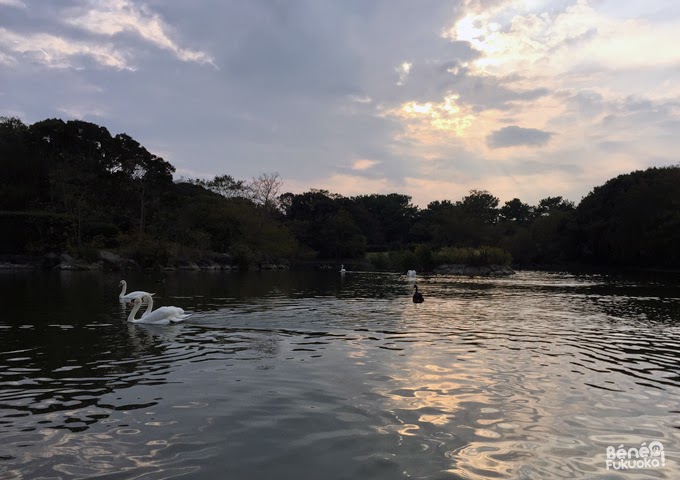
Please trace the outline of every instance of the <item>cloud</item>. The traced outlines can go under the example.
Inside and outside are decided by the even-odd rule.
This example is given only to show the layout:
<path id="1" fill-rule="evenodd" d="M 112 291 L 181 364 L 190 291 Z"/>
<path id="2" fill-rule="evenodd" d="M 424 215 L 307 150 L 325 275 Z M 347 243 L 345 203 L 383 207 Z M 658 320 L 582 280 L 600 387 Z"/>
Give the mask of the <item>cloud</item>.
<path id="1" fill-rule="evenodd" d="M 159 15 L 143 5 L 137 6 L 130 0 L 117 0 L 106 2 L 88 0 L 83 4 L 61 8 L 52 6 L 54 10 L 32 17 L 13 15 L 7 23 L 8 27 L 0 27 L 0 65 L 41 65 L 49 68 L 68 69 L 87 69 L 92 61 L 96 66 L 120 70 L 136 70 L 135 61 L 139 57 L 140 45 L 124 35 L 135 37 L 157 48 L 171 51 L 175 57 L 182 61 L 214 65 L 212 57 L 205 52 L 184 48 L 171 38 L 171 27 L 164 22 Z M 13 6 L 32 11 L 24 2 L 12 0 L 0 0 L 0 6 Z M 31 31 L 37 28 L 42 31 Z"/>
<path id="2" fill-rule="evenodd" d="M 515 125 L 504 127 L 499 130 L 494 132 L 487 137 L 487 143 L 490 148 L 501 148 L 517 146 L 541 146 L 546 144 L 550 139 L 553 133 L 531 128 L 523 128 Z"/>
<path id="3" fill-rule="evenodd" d="M 457 21 L 446 34 L 450 38 L 460 41 L 467 41 L 483 55 L 472 64 L 475 70 L 486 74 L 505 75 L 518 71 L 529 72 L 529 76 L 554 74 L 567 71 L 574 72 L 586 66 L 594 66 L 598 69 L 607 68 L 640 68 L 657 64 L 672 65 L 680 61 L 680 51 L 663 46 L 677 44 L 680 39 L 680 34 L 675 23 L 652 22 L 643 18 L 624 20 L 607 15 L 593 6 L 586 0 L 578 0 L 564 7 L 555 2 L 523 2 L 511 1 L 499 2 L 490 9 L 476 9 Z"/>
<path id="4" fill-rule="evenodd" d="M 371 98 L 365 95 L 357 95 L 353 94 L 348 96 L 351 101 L 354 102 L 361 104 L 368 104 L 372 102 Z"/>
<path id="5" fill-rule="evenodd" d="M 396 84 L 399 86 L 403 86 L 411 70 L 412 63 L 406 62 L 402 62 L 395 70 L 397 71 L 399 78 Z"/>
<path id="6" fill-rule="evenodd" d="M 0 0 L 0 115 L 18 112 L 27 123 L 57 116 L 94 117 L 113 132 L 127 132 L 152 151 L 170 160 L 180 173 L 208 176 L 226 173 L 242 179 L 274 171 L 301 191 L 316 187 L 346 194 L 396 191 L 412 195 L 422 207 L 433 199 L 459 199 L 472 188 L 487 189 L 504 200 L 517 197 L 530 204 L 551 193 L 575 200 L 585 192 L 615 175 L 675 158 L 680 146 L 680 49 L 679 10 L 674 2 L 551 0 L 433 0 L 318 1 L 312 0 L 247 2 L 135 0 L 45 2 L 41 0 Z"/>
<path id="7" fill-rule="evenodd" d="M 58 111 L 64 114 L 69 118 L 72 118 L 82 120 L 92 117 L 101 117 L 96 120 L 101 121 L 102 118 L 107 116 L 107 110 L 101 107 L 95 105 L 77 104 L 70 105 L 67 105 L 57 108 Z"/>
<path id="8" fill-rule="evenodd" d="M 4 53 L 0 50 L 0 62 L 9 65 L 26 62 L 41 64 L 51 68 L 76 68 L 83 65 L 83 59 L 90 59 L 99 65 L 120 70 L 125 69 L 131 69 L 126 55 L 110 45 L 99 45 L 84 41 L 76 41 L 62 37 L 45 33 L 29 34 L 18 34 L 0 27 L 0 49 L 5 49 Z"/>
<path id="9" fill-rule="evenodd" d="M 21 8 L 26 8 L 26 4 L 21 0 L 0 0 L 0 6 L 7 6 Z"/>
<path id="10" fill-rule="evenodd" d="M 170 36 L 168 32 L 170 28 L 161 18 L 158 14 L 154 13 L 147 7 L 143 5 L 137 6 L 130 0 L 112 0 L 105 2 L 89 0 L 86 12 L 79 12 L 62 20 L 67 24 L 87 31 L 93 34 L 113 37 L 123 33 L 131 33 L 154 45 L 159 48 L 173 52 L 180 60 L 214 65 L 212 57 L 204 52 L 180 47 Z"/>
<path id="11" fill-rule="evenodd" d="M 380 163 L 379 161 L 367 159 L 361 159 L 354 162 L 353 162 L 352 166 L 352 170 L 366 170 Z"/>

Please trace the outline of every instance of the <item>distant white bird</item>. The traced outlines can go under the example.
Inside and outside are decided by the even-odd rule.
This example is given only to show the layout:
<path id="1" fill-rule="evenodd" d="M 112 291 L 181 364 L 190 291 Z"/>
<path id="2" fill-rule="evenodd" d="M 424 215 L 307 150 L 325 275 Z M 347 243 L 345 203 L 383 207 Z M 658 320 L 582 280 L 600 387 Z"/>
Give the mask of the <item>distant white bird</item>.
<path id="1" fill-rule="evenodd" d="M 407 273 L 407 277 L 416 277 L 416 271 L 414 270 L 408 270 Z"/>
<path id="2" fill-rule="evenodd" d="M 135 317 L 142 303 L 143 298 L 137 297 L 133 299 L 134 307 L 128 317 L 128 322 L 148 324 L 163 325 L 180 322 L 187 318 L 192 314 L 186 314 L 182 308 L 171 306 L 166 306 L 153 310 L 153 300 L 150 295 L 145 295 L 144 299 L 148 304 L 146 310 L 140 318 L 136 319 Z"/>
<path id="3" fill-rule="evenodd" d="M 132 301 L 136 298 L 141 298 L 145 296 L 149 296 L 149 298 L 156 293 L 151 293 L 143 291 L 134 291 L 126 294 L 127 284 L 125 280 L 121 280 L 119 283 L 119 286 L 123 286 L 119 295 L 119 300 L 123 302 L 128 302 Z"/>
<path id="4" fill-rule="evenodd" d="M 344 269 L 344 264 L 342 264 L 341 267 L 340 272 L 341 274 L 345 274 L 346 272 L 345 267 Z"/>

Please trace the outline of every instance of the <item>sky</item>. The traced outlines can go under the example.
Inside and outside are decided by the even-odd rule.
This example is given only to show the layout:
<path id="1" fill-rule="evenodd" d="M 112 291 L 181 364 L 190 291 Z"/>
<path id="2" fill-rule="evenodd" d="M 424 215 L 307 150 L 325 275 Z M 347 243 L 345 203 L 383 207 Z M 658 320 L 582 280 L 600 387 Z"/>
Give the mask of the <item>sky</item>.
<path id="1" fill-rule="evenodd" d="M 504 202 L 516 197 L 534 206 L 542 197 L 561 196 L 577 203 L 595 187 L 618 175 L 654 166 L 677 165 L 680 157 L 680 1 L 667 0 L 147 0 L 0 0 L 0 116 L 17 117 L 29 124 L 48 118 L 78 119 L 104 126 L 113 134 L 126 133 L 177 168 L 176 177 L 208 178 L 225 173 L 242 180 L 277 171 L 284 182 L 282 191 L 300 193 L 316 187 L 347 196 L 394 192 L 409 195 L 421 208 L 435 200 L 460 200 L 473 189 L 487 190 Z"/>

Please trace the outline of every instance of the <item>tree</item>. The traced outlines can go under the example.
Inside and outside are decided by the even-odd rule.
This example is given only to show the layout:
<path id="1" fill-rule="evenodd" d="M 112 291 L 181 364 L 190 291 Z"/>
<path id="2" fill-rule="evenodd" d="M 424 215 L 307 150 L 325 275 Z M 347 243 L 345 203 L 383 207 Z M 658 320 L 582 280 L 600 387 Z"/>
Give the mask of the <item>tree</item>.
<path id="1" fill-rule="evenodd" d="M 138 225 L 140 234 L 144 232 L 147 220 L 147 211 L 149 204 L 157 206 L 159 198 L 159 193 L 162 189 L 167 188 L 172 184 L 172 173 L 176 170 L 161 158 L 152 154 L 131 137 L 125 134 L 117 134 L 113 140 L 113 153 L 115 157 L 116 172 L 119 172 L 126 177 L 125 185 L 134 192 L 133 196 L 137 198 L 139 217 Z"/>
<path id="2" fill-rule="evenodd" d="M 272 173 L 265 173 L 253 178 L 248 187 L 250 191 L 252 200 L 257 204 L 262 206 L 267 213 L 272 213 L 278 209 L 277 198 L 283 185 L 283 181 L 280 177 L 279 173 L 276 172 Z"/>
<path id="3" fill-rule="evenodd" d="M 380 245 L 384 247 L 402 247 L 408 244 L 408 235 L 416 217 L 418 209 L 411 202 L 411 196 L 394 193 L 389 194 L 380 194 L 364 195 L 353 197 L 346 204 L 345 208 L 357 218 L 361 220 L 357 222 L 371 245 Z"/>
<path id="4" fill-rule="evenodd" d="M 652 168 L 619 176 L 592 190 L 579 204 L 576 214 L 582 258 L 606 264 L 676 267 L 680 266 L 680 255 L 677 248 L 680 242 L 680 167 Z"/>
<path id="5" fill-rule="evenodd" d="M 230 175 L 224 174 L 215 176 L 212 180 L 198 179 L 186 179 L 183 177 L 178 180 L 181 183 L 185 182 L 200 186 L 204 188 L 220 195 L 226 198 L 250 198 L 250 192 L 248 184 L 243 180 L 237 180 Z"/>
<path id="6" fill-rule="evenodd" d="M 499 203 L 499 199 L 485 190 L 480 190 L 472 189 L 468 196 L 464 197 L 460 203 L 460 205 L 465 213 L 484 224 L 491 225 L 495 224 L 498 218 L 498 212 L 497 207 Z"/>
<path id="7" fill-rule="evenodd" d="M 47 163 L 30 148 L 29 128 L 17 118 L 0 117 L 0 169 L 1 173 L 0 178 L 0 210 L 14 210 L 29 209 L 44 200 L 44 189 L 47 183 Z"/>
<path id="8" fill-rule="evenodd" d="M 566 212 L 573 211 L 575 208 L 574 203 L 568 200 L 563 199 L 564 198 L 560 196 L 555 197 L 547 197 L 539 201 L 538 205 L 534 209 L 536 216 L 545 216 L 555 212 Z"/>
<path id="9" fill-rule="evenodd" d="M 521 200 L 517 198 L 513 198 L 512 200 L 506 202 L 503 207 L 500 208 L 499 215 L 501 220 L 508 222 L 512 222 L 523 225 L 527 224 L 530 220 L 534 209 L 528 204 L 521 202 Z"/>

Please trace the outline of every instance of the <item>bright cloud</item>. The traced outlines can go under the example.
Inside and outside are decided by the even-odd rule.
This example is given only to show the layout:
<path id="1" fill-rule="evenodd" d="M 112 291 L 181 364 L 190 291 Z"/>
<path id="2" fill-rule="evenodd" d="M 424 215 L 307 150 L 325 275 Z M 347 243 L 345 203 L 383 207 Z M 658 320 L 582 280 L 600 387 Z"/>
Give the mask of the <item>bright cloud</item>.
<path id="1" fill-rule="evenodd" d="M 405 102 L 398 108 L 385 111 L 382 115 L 399 119 L 403 121 L 408 125 L 406 129 L 406 136 L 411 137 L 419 141 L 424 141 L 423 137 L 428 136 L 428 132 L 440 130 L 447 131 L 457 136 L 463 136 L 476 118 L 469 109 L 465 109 L 457 104 L 458 95 L 452 94 L 446 96 L 440 103 L 433 102 L 421 103 L 414 101 Z"/>
<path id="2" fill-rule="evenodd" d="M 397 71 L 399 78 L 397 85 L 399 86 L 403 86 L 411 70 L 412 63 L 406 62 L 402 62 L 395 70 Z"/>
<path id="3" fill-rule="evenodd" d="M 506 2 L 496 9 L 471 13 L 460 20 L 445 34 L 452 39 L 469 42 L 484 55 L 471 63 L 479 74 L 504 75 L 520 72 L 525 76 L 545 77 L 588 67 L 628 69 L 662 65 L 672 65 L 680 61 L 680 50 L 663 46 L 677 44 L 680 40 L 680 30 L 674 24 L 658 25 L 642 19 L 619 20 L 609 17 L 593 8 L 587 0 L 580 0 L 562 10 L 535 11 L 536 7 L 549 2 L 541 2 L 533 5 L 529 2 L 514 1 Z"/>
<path id="4" fill-rule="evenodd" d="M 4 52 L 0 51 L 0 63 L 10 64 L 27 61 L 45 65 L 52 68 L 77 68 L 82 58 L 90 58 L 100 65 L 120 70 L 125 69 L 130 69 L 126 55 L 116 50 L 111 45 L 99 45 L 88 42 L 70 40 L 59 36 L 43 33 L 21 35 L 0 27 L 0 49 L 4 49 Z"/>
<path id="5" fill-rule="evenodd" d="M 354 170 L 366 170 L 380 163 L 379 161 L 367 159 L 361 159 L 354 162 L 353 161 L 352 168 Z"/>
<path id="6" fill-rule="evenodd" d="M 170 38 L 168 32 L 170 28 L 159 16 L 143 5 L 138 6 L 128 0 L 119 0 L 103 2 L 90 0 L 87 11 L 65 19 L 65 23 L 97 35 L 105 35 L 111 37 L 124 32 L 135 34 L 150 43 L 162 49 L 172 51 L 180 60 L 202 63 L 214 64 L 211 56 L 204 52 L 183 48 Z"/>

